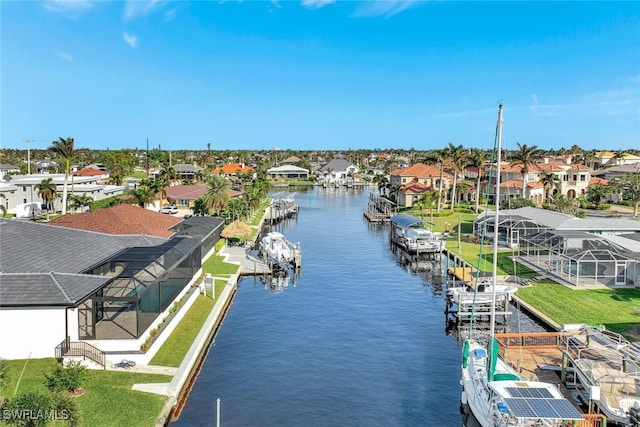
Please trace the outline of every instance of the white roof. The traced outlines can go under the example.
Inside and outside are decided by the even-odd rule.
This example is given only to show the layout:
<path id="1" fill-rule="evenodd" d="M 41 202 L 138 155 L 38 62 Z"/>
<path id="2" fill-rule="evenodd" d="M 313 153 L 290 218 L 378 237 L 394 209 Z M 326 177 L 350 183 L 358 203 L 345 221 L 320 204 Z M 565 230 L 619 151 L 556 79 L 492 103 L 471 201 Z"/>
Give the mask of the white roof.
<path id="1" fill-rule="evenodd" d="M 299 167 L 292 165 L 283 165 L 281 166 L 280 166 L 268 169 L 267 172 L 268 174 L 284 172 L 302 172 L 309 173 L 309 170 Z"/>

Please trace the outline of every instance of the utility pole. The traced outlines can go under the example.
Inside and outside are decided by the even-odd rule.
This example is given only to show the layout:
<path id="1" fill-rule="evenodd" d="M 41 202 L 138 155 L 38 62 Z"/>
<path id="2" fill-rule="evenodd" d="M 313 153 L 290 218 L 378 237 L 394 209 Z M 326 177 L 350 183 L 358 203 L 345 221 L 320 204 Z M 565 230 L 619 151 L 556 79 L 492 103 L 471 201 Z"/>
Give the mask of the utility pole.
<path id="1" fill-rule="evenodd" d="M 149 141 L 147 137 L 146 142 L 146 154 L 145 158 L 146 164 L 146 176 L 148 179 L 149 175 L 149 157 L 148 159 L 149 153 Z"/>
<path id="2" fill-rule="evenodd" d="M 25 139 L 24 141 L 27 145 L 27 157 L 28 175 L 32 174 L 31 173 L 30 151 L 30 146 L 31 140 L 29 139 Z"/>

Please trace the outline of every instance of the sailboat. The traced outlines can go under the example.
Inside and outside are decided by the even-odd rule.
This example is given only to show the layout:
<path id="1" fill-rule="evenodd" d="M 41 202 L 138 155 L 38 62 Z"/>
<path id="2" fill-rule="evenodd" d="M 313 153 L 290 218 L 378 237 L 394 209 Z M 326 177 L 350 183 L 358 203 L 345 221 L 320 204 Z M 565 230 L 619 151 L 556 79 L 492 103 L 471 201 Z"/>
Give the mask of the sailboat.
<path id="1" fill-rule="evenodd" d="M 467 404 L 481 427 L 538 426 L 559 427 L 572 425 L 574 421 L 583 419 L 582 415 L 562 394 L 556 385 L 549 383 L 525 380 L 511 366 L 498 356 L 498 344 L 494 337 L 495 333 L 495 309 L 497 282 L 497 263 L 498 241 L 496 228 L 493 241 L 493 269 L 492 273 L 493 287 L 490 317 L 490 330 L 488 346 L 472 338 L 466 340 L 463 347 L 461 367 L 462 371 L 461 382 L 463 389 L 461 400 L 463 404 Z M 500 102 L 496 130 L 497 150 L 496 163 L 495 224 L 498 224 L 498 217 L 500 194 L 499 190 L 502 134 L 502 115 L 503 107 Z"/>

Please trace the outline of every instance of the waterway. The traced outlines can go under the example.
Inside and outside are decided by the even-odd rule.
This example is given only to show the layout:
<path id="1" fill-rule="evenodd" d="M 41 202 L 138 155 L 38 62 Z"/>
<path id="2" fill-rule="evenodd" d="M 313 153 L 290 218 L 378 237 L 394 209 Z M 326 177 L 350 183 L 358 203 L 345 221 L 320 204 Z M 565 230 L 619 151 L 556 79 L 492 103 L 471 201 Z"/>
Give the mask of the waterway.
<path id="1" fill-rule="evenodd" d="M 363 215 L 370 189 L 330 189 L 314 188 L 296 193 L 295 199 L 300 206 L 298 217 L 273 227 L 292 241 L 301 243 L 303 259 L 300 276 L 289 280 L 286 287 L 273 291 L 258 278 L 243 278 L 239 284 L 237 295 L 207 357 L 179 418 L 172 426 L 215 426 L 217 398 L 221 399 L 221 425 L 229 426 L 459 426 L 464 424 L 460 411 L 460 349 L 455 330 L 450 330 L 445 319 L 444 279 L 438 262 L 423 262 L 418 265 L 405 263 L 390 249 L 387 225 L 368 223 Z M 523 330 L 542 330 L 541 326 L 518 313 L 510 318 Z"/>

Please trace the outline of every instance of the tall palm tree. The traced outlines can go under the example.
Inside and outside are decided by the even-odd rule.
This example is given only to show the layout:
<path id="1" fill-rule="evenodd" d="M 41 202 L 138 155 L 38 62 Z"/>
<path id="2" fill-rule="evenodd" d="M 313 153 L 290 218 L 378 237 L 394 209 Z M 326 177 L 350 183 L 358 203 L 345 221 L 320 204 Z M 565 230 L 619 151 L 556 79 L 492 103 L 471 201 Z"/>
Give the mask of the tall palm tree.
<path id="1" fill-rule="evenodd" d="M 53 182 L 52 178 L 46 178 L 39 183 L 35 185 L 38 194 L 42 199 L 47 209 L 47 221 L 49 218 L 49 212 L 52 207 L 52 203 L 55 198 L 57 194 L 57 186 Z"/>
<path id="2" fill-rule="evenodd" d="M 225 206 L 229 199 L 229 190 L 231 187 L 230 181 L 222 175 L 212 175 L 208 183 L 208 188 L 203 197 L 203 200 L 207 207 L 214 209 L 218 215 Z"/>
<path id="3" fill-rule="evenodd" d="M 513 161 L 513 165 L 520 165 L 522 176 L 522 198 L 526 198 L 526 189 L 527 177 L 530 170 L 531 166 L 535 164 L 537 160 L 541 159 L 543 154 L 541 150 L 536 145 L 530 146 L 517 142 L 518 150 L 512 155 Z"/>
<path id="4" fill-rule="evenodd" d="M 422 210 L 424 206 L 429 207 L 430 213 L 430 223 L 433 224 L 433 211 L 434 201 L 440 200 L 440 192 L 437 190 L 427 190 L 421 194 L 417 201 L 419 206 L 422 218 Z"/>
<path id="5" fill-rule="evenodd" d="M 454 208 L 457 196 L 457 181 L 458 175 L 463 174 L 463 170 L 464 168 L 467 155 L 467 152 L 462 145 L 455 146 L 453 143 L 449 142 L 447 149 L 450 162 L 452 168 L 454 173 L 454 177 L 452 191 L 451 209 Z"/>
<path id="6" fill-rule="evenodd" d="M 538 182 L 542 184 L 544 188 L 545 194 L 545 201 L 548 201 L 550 198 L 550 191 L 559 187 L 561 183 L 560 178 L 554 173 L 550 171 L 542 171 L 539 178 Z"/>
<path id="7" fill-rule="evenodd" d="M 447 164 L 449 158 L 448 153 L 448 149 L 444 148 L 446 149 L 434 150 L 426 157 L 425 162 L 429 164 L 437 164 L 439 171 L 439 186 L 438 190 L 441 196 L 438 200 L 437 207 L 437 212 L 439 213 L 441 209 L 441 204 L 443 192 L 444 178 L 444 168 Z"/>
<path id="8" fill-rule="evenodd" d="M 476 186 L 475 203 L 475 210 L 477 214 L 479 211 L 480 190 L 481 180 L 484 174 L 484 170 L 488 156 L 488 154 L 486 151 L 476 148 L 472 148 L 470 153 L 467 159 L 468 165 L 477 168 Z"/>
<path id="9" fill-rule="evenodd" d="M 623 197 L 631 201 L 634 209 L 633 216 L 637 218 L 640 205 L 640 173 L 628 173 L 623 176 L 619 183 L 619 187 L 623 192 Z"/>
<path id="10" fill-rule="evenodd" d="M 67 186 L 68 180 L 71 170 L 71 165 L 74 155 L 74 138 L 65 138 L 59 137 L 58 141 L 53 141 L 49 149 L 64 161 L 64 174 L 65 172 L 62 201 L 62 215 L 66 215 L 67 201 Z"/>

